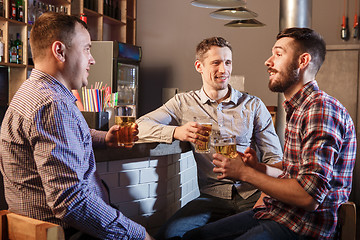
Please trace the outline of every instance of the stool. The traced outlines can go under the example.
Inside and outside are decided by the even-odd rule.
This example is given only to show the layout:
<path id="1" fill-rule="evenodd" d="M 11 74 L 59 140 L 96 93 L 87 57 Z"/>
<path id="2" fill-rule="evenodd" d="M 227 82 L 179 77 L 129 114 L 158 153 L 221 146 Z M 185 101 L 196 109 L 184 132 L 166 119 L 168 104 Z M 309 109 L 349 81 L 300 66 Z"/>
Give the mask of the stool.
<path id="1" fill-rule="evenodd" d="M 2 210 L 0 213 L 0 232 L 1 240 L 10 240 L 14 239 L 19 240 L 45 240 L 49 239 L 58 240 L 65 240 L 63 228 L 59 225 L 39 220 L 13 213 L 7 210 Z"/>

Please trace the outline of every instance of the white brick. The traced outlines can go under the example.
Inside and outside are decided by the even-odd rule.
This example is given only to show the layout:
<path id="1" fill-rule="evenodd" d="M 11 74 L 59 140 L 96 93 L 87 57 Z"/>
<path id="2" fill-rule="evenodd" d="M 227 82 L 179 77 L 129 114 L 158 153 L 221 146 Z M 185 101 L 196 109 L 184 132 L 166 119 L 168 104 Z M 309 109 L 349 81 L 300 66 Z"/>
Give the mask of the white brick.
<path id="1" fill-rule="evenodd" d="M 167 171 L 167 177 L 168 179 L 176 175 L 177 174 L 176 169 L 176 165 L 174 164 L 172 164 L 168 166 Z"/>
<path id="2" fill-rule="evenodd" d="M 107 172 L 108 162 L 97 162 L 96 165 L 97 172 L 101 174 L 101 173 L 105 173 Z"/>
<path id="3" fill-rule="evenodd" d="M 180 176 L 180 183 L 183 184 L 197 177 L 196 170 L 195 172 L 193 167 L 192 169 L 188 169 L 184 171 L 180 174 L 181 178 Z"/>
<path id="4" fill-rule="evenodd" d="M 183 158 L 179 160 L 180 166 L 180 170 L 179 168 L 180 172 L 181 172 L 187 169 L 188 167 L 188 163 L 186 158 Z"/>
<path id="5" fill-rule="evenodd" d="M 148 184 L 141 184 L 143 185 L 138 185 L 125 187 L 115 188 L 111 189 L 111 195 L 110 193 L 111 201 L 111 202 L 116 203 L 120 203 L 138 200 L 148 198 L 149 194 L 149 188 Z"/>
<path id="6" fill-rule="evenodd" d="M 191 149 L 190 151 L 183 153 L 181 153 L 180 158 L 193 157 L 193 153 Z"/>
<path id="7" fill-rule="evenodd" d="M 138 169 L 144 167 L 148 167 L 149 163 L 149 159 L 147 158 L 140 158 L 136 159 L 120 160 L 115 161 L 111 161 L 107 162 L 109 163 L 108 171 L 112 171 L 115 172 L 125 170 Z"/>
<path id="8" fill-rule="evenodd" d="M 181 203 L 181 207 L 185 206 L 187 203 L 194 199 L 194 196 L 190 194 L 188 195 L 187 195 L 183 197 L 182 196 Z"/>
<path id="9" fill-rule="evenodd" d="M 145 183 L 154 182 L 158 181 L 159 177 L 158 173 L 157 173 L 155 168 L 148 168 L 146 169 L 141 169 L 140 172 L 140 183 Z"/>
<path id="10" fill-rule="evenodd" d="M 164 167 L 170 164 L 169 161 L 168 157 L 166 156 L 159 156 L 155 158 L 151 158 L 149 161 L 150 162 L 149 166 L 151 167 L 154 167 L 159 166 Z"/>
<path id="11" fill-rule="evenodd" d="M 178 161 L 181 157 L 181 154 L 174 154 L 172 155 L 171 156 L 171 162 L 174 163 Z"/>
<path id="12" fill-rule="evenodd" d="M 187 159 L 188 163 L 188 167 L 191 167 L 196 166 L 196 162 L 194 158 L 192 157 L 188 157 Z"/>
<path id="13" fill-rule="evenodd" d="M 157 199 L 153 198 L 147 198 L 149 199 L 144 199 L 140 201 L 139 200 L 140 206 L 140 214 L 149 214 L 155 212 L 155 205 L 157 201 Z"/>
<path id="14" fill-rule="evenodd" d="M 117 204 L 116 205 L 121 212 L 127 217 L 131 218 L 135 216 L 138 216 L 140 207 L 140 204 L 137 202 L 126 202 Z"/>
<path id="15" fill-rule="evenodd" d="M 149 183 L 149 197 L 163 196 L 166 195 L 167 191 L 167 186 L 166 182 L 159 182 L 155 183 Z"/>
<path id="16" fill-rule="evenodd" d="M 119 177 L 118 173 L 102 173 L 104 174 L 99 174 L 101 179 L 104 180 L 108 187 L 111 188 L 118 187 L 119 185 Z"/>
<path id="17" fill-rule="evenodd" d="M 121 172 L 119 173 L 120 177 L 120 186 L 122 186 L 135 185 L 140 183 L 140 170 L 135 170 L 131 171 L 127 171 Z"/>

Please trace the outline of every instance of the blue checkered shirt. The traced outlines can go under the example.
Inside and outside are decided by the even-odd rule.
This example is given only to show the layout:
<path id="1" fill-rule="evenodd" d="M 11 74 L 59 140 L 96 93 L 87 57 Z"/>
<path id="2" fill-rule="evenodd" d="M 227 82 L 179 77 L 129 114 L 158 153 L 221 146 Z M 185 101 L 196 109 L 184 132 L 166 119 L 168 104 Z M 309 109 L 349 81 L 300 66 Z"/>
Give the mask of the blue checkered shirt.
<path id="1" fill-rule="evenodd" d="M 75 105 L 76 99 L 68 89 L 54 78 L 34 68 L 29 79 L 25 81 L 12 99 L 1 126 L 1 163 L 0 168 L 4 178 L 6 200 L 11 211 L 34 218 L 51 222 L 62 226 L 66 229 L 70 226 L 100 239 L 144 239 L 146 231 L 143 227 L 124 216 L 121 212 L 113 208 L 109 204 L 108 197 L 96 172 L 96 168 L 93 149 L 93 143 L 104 143 L 104 132 L 89 130 L 88 126 L 81 113 Z"/>

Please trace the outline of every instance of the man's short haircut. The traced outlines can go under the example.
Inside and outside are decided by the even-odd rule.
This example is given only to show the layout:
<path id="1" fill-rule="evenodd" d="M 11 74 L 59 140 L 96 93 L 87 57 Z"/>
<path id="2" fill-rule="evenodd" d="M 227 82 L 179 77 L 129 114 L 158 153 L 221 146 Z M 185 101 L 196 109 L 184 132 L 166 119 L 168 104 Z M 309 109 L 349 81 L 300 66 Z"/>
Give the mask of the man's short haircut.
<path id="1" fill-rule="evenodd" d="M 65 44 L 65 46 L 70 47 L 75 30 L 76 23 L 80 23 L 85 29 L 88 29 L 86 23 L 81 20 L 77 17 L 64 14 L 56 13 L 52 12 L 48 12 L 43 14 L 35 21 L 34 25 L 31 30 L 30 37 L 30 43 L 32 55 L 35 62 L 39 58 L 44 57 L 47 49 L 52 45 L 54 41 L 59 41 Z"/>
<path id="2" fill-rule="evenodd" d="M 209 38 L 205 39 L 198 44 L 196 48 L 196 60 L 203 61 L 204 57 L 205 54 L 209 51 L 212 46 L 224 47 L 228 47 L 232 52 L 232 48 L 229 42 L 223 38 L 221 37 L 211 37 L 213 38 Z"/>
<path id="3" fill-rule="evenodd" d="M 312 58 L 310 66 L 312 67 L 315 74 L 317 73 L 323 63 L 325 59 L 326 51 L 326 44 L 321 35 L 311 29 L 307 28 L 288 28 L 283 30 L 277 35 L 277 39 L 288 37 L 293 38 L 297 44 L 297 52 L 300 56 L 301 54 L 306 52 L 310 54 Z"/>

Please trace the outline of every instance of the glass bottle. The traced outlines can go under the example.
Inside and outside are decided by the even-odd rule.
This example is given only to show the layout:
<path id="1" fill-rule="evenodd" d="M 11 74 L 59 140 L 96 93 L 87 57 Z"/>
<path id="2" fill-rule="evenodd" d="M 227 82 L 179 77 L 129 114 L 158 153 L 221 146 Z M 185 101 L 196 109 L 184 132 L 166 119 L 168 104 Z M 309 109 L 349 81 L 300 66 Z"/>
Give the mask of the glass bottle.
<path id="1" fill-rule="evenodd" d="M 21 40 L 20 39 L 20 35 L 21 34 L 17 33 L 17 37 L 15 41 L 14 40 L 14 44 L 16 47 L 17 54 L 16 58 L 16 62 L 17 64 L 21 64 L 23 60 L 23 44 Z"/>
<path id="2" fill-rule="evenodd" d="M 12 36 L 10 36 L 10 42 L 9 47 L 10 45 L 9 52 L 9 62 L 12 63 L 16 63 L 17 61 L 17 52 L 16 45 L 14 45 L 14 41 L 12 40 Z"/>
<path id="3" fill-rule="evenodd" d="M 36 19 L 36 1 L 34 0 L 32 5 L 30 4 L 29 3 L 28 16 L 28 24 L 32 25 L 32 23 L 33 25 Z"/>
<path id="4" fill-rule="evenodd" d="M 23 1 L 21 0 L 16 0 L 15 7 L 16 5 L 16 20 L 22 22 L 23 20 L 24 15 L 23 8 Z"/>
<path id="5" fill-rule="evenodd" d="M 17 10 L 16 9 L 16 5 L 15 0 L 10 0 L 9 9 L 10 10 L 9 13 L 9 18 L 15 20 L 16 18 L 16 14 Z"/>
<path id="6" fill-rule="evenodd" d="M 0 0 L 0 17 L 5 17 L 4 8 L 4 0 Z"/>

